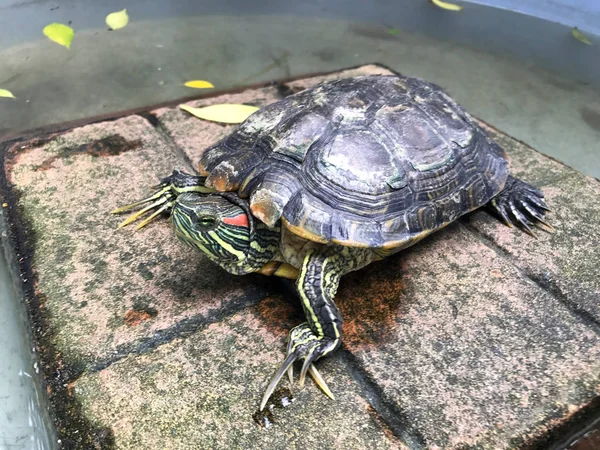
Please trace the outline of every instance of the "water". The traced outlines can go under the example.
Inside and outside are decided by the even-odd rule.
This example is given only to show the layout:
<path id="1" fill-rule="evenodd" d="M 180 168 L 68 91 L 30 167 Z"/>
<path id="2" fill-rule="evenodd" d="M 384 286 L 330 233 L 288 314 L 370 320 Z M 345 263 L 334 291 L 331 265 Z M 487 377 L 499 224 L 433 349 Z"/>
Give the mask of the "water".
<path id="1" fill-rule="evenodd" d="M 528 144 L 590 175 L 600 177 L 600 153 L 596 151 L 600 130 L 600 39 L 588 32 L 595 46 L 586 46 L 572 37 L 568 26 L 478 5 L 469 5 L 459 13 L 443 12 L 424 1 L 400 0 L 367 7 L 360 0 L 291 2 L 194 1 L 152 2 L 100 2 L 63 0 L 19 3 L 18 7 L 0 9 L 0 29 L 6 26 L 9 32 L 0 33 L 0 86 L 12 90 L 20 99 L 16 102 L 2 102 L 0 112 L 0 138 L 39 126 L 135 108 L 199 93 L 181 86 L 188 79 L 209 79 L 221 89 L 378 61 L 401 73 L 423 77 L 444 87 L 472 113 Z M 44 25 L 52 21 L 71 22 L 77 34 L 70 51 L 44 39 L 40 32 Z M 111 32 L 102 24 L 106 14 L 127 5 L 132 21 L 125 29 Z M 391 27 L 401 30 L 397 35 L 389 34 Z"/>
<path id="2" fill-rule="evenodd" d="M 10 267 L 4 251 L 0 251 L 0 450 L 50 450 L 55 448 L 55 441 L 45 396 L 41 389 L 39 366 L 31 345 L 25 319 L 25 311 L 21 304 L 12 300 L 21 298 L 21 293 L 15 284 L 8 269 Z M 0 216 L 0 233 L 4 242 L 6 238 L 6 229 L 4 222 L 4 217 Z"/>
<path id="3" fill-rule="evenodd" d="M 0 99 L 0 141 L 33 128 L 155 104 L 200 93 L 181 86 L 188 79 L 206 79 L 223 89 L 377 62 L 406 75 L 419 76 L 442 86 L 472 113 L 535 148 L 593 176 L 600 177 L 600 37 L 600 21 L 590 20 L 561 24 L 470 3 L 460 14 L 441 11 L 424 1 L 406 0 L 367 2 L 360 0 L 308 0 L 303 2 L 222 0 L 124 1 L 58 0 L 0 1 L 0 88 L 12 90 L 18 101 Z M 20 294 L 9 281 L 6 260 L 0 261 L 0 448 L 50 448 L 55 439 L 48 432 L 45 403 L 38 387 L 28 338 L 22 316 Z M 40 30 L 53 21 L 71 24 L 77 33 L 70 51 L 44 39 Z M 109 32 L 104 25 L 104 15 L 127 7 L 132 22 L 123 30 Z M 586 46 L 570 36 L 571 25 L 585 29 L 594 46 Z"/>

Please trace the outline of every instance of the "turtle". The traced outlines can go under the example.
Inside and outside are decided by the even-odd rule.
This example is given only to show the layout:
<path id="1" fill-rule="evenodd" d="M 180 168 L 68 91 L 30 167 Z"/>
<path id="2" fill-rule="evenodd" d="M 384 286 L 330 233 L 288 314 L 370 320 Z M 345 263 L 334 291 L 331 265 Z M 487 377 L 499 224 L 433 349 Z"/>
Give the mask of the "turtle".
<path id="1" fill-rule="evenodd" d="M 485 207 L 509 226 L 517 225 L 534 237 L 533 226 L 549 230 L 553 228 L 545 219 L 549 209 L 540 190 L 510 174 L 507 155 L 488 133 L 439 86 L 421 79 L 396 74 L 360 76 L 327 81 L 274 102 L 253 113 L 230 134 L 201 153 L 197 175 L 177 170 L 163 179 L 152 196 L 114 210 L 115 214 L 145 206 L 120 223 L 121 227 L 151 212 L 137 227 L 141 228 L 163 212 L 170 217 L 175 234 L 183 243 L 201 251 L 225 270 L 234 274 L 261 273 L 295 280 L 295 285 L 307 320 L 289 331 L 286 357 L 265 390 L 260 406 L 261 411 L 286 372 L 293 383 L 293 363 L 303 361 L 298 380 L 301 388 L 308 372 L 328 397 L 335 397 L 313 363 L 341 347 L 343 319 L 333 300 L 342 276 L 409 247 L 475 209 Z"/>

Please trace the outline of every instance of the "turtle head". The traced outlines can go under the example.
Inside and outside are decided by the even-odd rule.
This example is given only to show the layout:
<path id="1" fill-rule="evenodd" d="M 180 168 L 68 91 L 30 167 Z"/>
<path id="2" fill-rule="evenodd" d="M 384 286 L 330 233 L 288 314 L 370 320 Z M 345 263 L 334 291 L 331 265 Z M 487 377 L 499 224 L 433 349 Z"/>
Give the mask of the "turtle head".
<path id="1" fill-rule="evenodd" d="M 249 251 L 253 232 L 253 219 L 248 208 L 244 208 L 244 201 L 236 197 L 231 199 L 226 195 L 213 194 L 209 195 L 194 193 L 183 193 L 177 197 L 171 213 L 171 221 L 177 237 L 186 244 L 203 252 L 210 258 L 227 270 L 233 264 L 239 264 L 245 260 Z"/>

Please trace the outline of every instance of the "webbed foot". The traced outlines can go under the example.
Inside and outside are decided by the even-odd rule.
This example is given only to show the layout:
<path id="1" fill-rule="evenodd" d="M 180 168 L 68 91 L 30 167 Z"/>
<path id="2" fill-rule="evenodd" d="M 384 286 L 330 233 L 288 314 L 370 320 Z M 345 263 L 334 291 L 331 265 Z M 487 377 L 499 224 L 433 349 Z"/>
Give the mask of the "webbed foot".
<path id="1" fill-rule="evenodd" d="M 160 213 L 170 211 L 178 195 L 184 192 L 197 192 L 208 193 L 214 191 L 204 186 L 205 177 L 191 175 L 175 169 L 171 175 L 162 179 L 159 185 L 154 187 L 157 191 L 152 195 L 146 198 L 130 204 L 122 206 L 110 212 L 113 214 L 122 213 L 136 208 L 147 203 L 150 203 L 143 208 L 135 212 L 118 225 L 118 228 L 123 227 L 136 220 L 140 217 L 152 211 L 152 214 L 137 225 L 136 230 L 141 228 L 149 223 L 157 217 Z"/>
<path id="2" fill-rule="evenodd" d="M 298 360 L 304 360 L 300 373 L 299 380 L 300 387 L 303 387 L 307 372 L 311 375 L 317 384 L 329 398 L 334 399 L 333 394 L 320 374 L 315 367 L 313 363 L 322 356 L 336 349 L 339 345 L 340 340 L 334 340 L 327 338 L 320 338 L 315 335 L 308 323 L 304 323 L 297 326 L 291 330 L 288 339 L 287 356 L 268 386 L 263 396 L 260 407 L 261 412 L 263 410 L 272 394 L 283 376 L 287 372 L 291 383 L 293 383 L 293 364 Z"/>
<path id="3" fill-rule="evenodd" d="M 495 197 L 490 201 L 489 206 L 503 221 L 507 225 L 511 227 L 516 224 L 533 237 L 537 237 L 531 228 L 535 225 L 543 226 L 546 231 L 554 231 L 553 227 L 545 221 L 545 214 L 550 210 L 544 201 L 544 196 L 542 192 L 534 187 L 525 182 L 509 176 L 504 189 Z"/>

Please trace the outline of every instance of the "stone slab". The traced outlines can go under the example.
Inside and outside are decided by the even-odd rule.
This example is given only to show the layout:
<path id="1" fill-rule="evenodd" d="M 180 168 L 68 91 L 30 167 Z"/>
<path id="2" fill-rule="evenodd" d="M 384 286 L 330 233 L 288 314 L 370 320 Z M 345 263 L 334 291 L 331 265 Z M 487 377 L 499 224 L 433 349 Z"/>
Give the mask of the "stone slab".
<path id="1" fill-rule="evenodd" d="M 8 152 L 5 171 L 21 222 L 25 225 L 25 245 L 32 250 L 30 265 L 56 359 L 67 394 L 83 405 L 83 414 L 116 442 L 116 448 L 154 448 L 153 438 L 165 448 L 183 448 L 193 442 L 234 445 L 256 443 L 256 448 L 323 444 L 324 448 L 400 447 L 403 443 L 413 448 L 513 448 L 539 441 L 598 402 L 600 366 L 597 309 L 600 300 L 597 277 L 598 183 L 493 130 L 494 136 L 508 152 L 514 174 L 543 188 L 554 213 L 549 217 L 557 228 L 555 235 L 541 233 L 536 240 L 479 212 L 437 233 L 412 249 L 344 278 L 337 297 L 344 319 L 344 349 L 318 364 L 339 400 L 332 404 L 309 383 L 291 407 L 280 412 L 280 422 L 265 433 L 249 420 L 265 386 L 283 356 L 285 330 L 303 319 L 291 319 L 278 301 L 262 300 L 271 290 L 258 276 L 238 277 L 227 275 L 204 258 L 178 244 L 165 222 L 153 223 L 142 233 L 114 229 L 122 218 L 106 214 L 115 207 L 148 194 L 148 187 L 174 168 L 192 169 L 204 149 L 231 131 L 232 127 L 201 121 L 175 108 L 153 111 L 150 122 L 137 116 L 86 126 L 61 134 L 15 144 Z M 278 99 L 282 90 L 308 87 L 324 78 L 312 79 L 190 102 L 193 107 L 230 101 L 262 105 Z M 369 66 L 329 78 L 361 73 L 386 73 L 384 68 Z"/>
<path id="2" fill-rule="evenodd" d="M 172 146 L 144 119 L 136 115 L 118 120 L 86 126 L 63 134 L 17 144 L 7 152 L 7 177 L 18 200 L 18 207 L 28 227 L 26 245 L 33 250 L 30 264 L 36 276 L 35 290 L 50 321 L 53 332 L 52 341 L 65 371 L 76 374 L 87 368 L 103 364 L 131 350 L 134 343 L 160 338 L 160 334 L 186 320 L 202 320 L 229 303 L 236 304 L 258 300 L 264 293 L 248 280 L 226 274 L 202 255 L 177 244 L 168 225 L 163 222 L 152 223 L 142 232 L 132 232 L 133 228 L 116 230 L 124 216 L 112 216 L 108 213 L 116 207 L 147 196 L 151 187 L 175 167 L 190 170 L 181 154 Z"/>
<path id="3" fill-rule="evenodd" d="M 336 401 L 330 401 L 309 379 L 303 390 L 294 390 L 294 400 L 289 407 L 273 409 L 274 424 L 267 428 L 259 427 L 252 418 L 258 408 L 258 402 L 275 366 L 279 364 L 288 328 L 299 320 L 294 308 L 280 298 L 267 298 L 258 305 L 239 312 L 219 323 L 215 323 L 183 340 L 177 339 L 148 354 L 128 357 L 99 372 L 83 376 L 73 384 L 74 394 L 81 399 L 84 410 L 96 426 L 112 428 L 115 447 L 119 449 L 270 449 L 395 449 L 406 448 L 389 431 L 362 394 L 362 389 L 350 375 L 339 357 L 331 358 L 320 366 L 332 380 L 331 387 L 337 393 Z"/>
<path id="4" fill-rule="evenodd" d="M 358 359 L 359 363 L 381 389 L 384 400 L 397 406 L 408 426 L 408 431 L 422 448 L 515 448 L 544 436 L 552 426 L 564 421 L 593 402 L 600 390 L 600 340 L 597 329 L 591 327 L 585 319 L 575 314 L 550 293 L 523 276 L 510 259 L 497 253 L 463 225 L 457 223 L 438 233 L 414 248 L 384 262 L 373 264 L 361 273 L 346 278 L 338 294 L 338 305 L 346 321 L 344 327 L 346 348 Z"/>
<path id="5" fill-rule="evenodd" d="M 503 137 L 498 133 L 493 133 L 494 139 L 508 150 L 515 175 L 541 188 L 552 211 L 548 217 L 556 231 L 551 234 L 542 231 L 538 232 L 539 239 L 532 239 L 527 235 L 499 225 L 496 220 L 481 211 L 469 216 L 469 223 L 503 252 L 512 256 L 512 261 L 525 271 L 528 276 L 547 287 L 565 303 L 587 315 L 589 320 L 600 326 L 600 181 L 584 175 L 536 152 L 527 146 Z"/>

